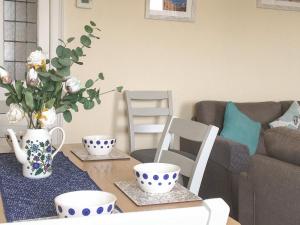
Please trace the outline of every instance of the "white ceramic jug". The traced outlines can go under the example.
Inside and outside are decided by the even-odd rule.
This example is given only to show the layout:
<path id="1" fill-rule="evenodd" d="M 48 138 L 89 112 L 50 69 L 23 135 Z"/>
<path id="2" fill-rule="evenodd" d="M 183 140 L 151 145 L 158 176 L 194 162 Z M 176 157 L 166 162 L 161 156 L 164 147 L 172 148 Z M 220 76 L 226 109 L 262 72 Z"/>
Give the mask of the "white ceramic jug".
<path id="1" fill-rule="evenodd" d="M 55 127 L 49 131 L 45 129 L 28 129 L 23 137 L 22 142 L 20 147 L 15 132 L 11 129 L 7 130 L 12 140 L 13 147 L 16 155 L 17 160 L 23 165 L 23 175 L 28 178 L 32 179 L 36 179 L 45 178 L 51 175 L 52 171 L 52 162 L 54 157 L 60 150 L 64 142 L 65 138 L 65 133 L 63 129 L 59 127 Z M 60 145 L 54 153 L 51 143 L 51 138 L 53 131 L 57 129 L 61 131 L 63 137 Z"/>

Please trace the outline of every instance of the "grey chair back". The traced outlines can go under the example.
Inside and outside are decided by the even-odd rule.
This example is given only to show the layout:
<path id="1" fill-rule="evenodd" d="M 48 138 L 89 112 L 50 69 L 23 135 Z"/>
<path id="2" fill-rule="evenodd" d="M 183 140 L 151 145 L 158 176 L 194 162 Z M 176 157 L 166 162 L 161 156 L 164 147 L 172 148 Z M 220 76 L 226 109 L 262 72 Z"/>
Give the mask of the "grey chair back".
<path id="1" fill-rule="evenodd" d="M 128 110 L 129 133 L 130 143 L 130 152 L 136 151 L 135 140 L 137 134 L 155 134 L 162 133 L 164 128 L 165 124 L 150 123 L 144 124 L 140 124 L 136 123 L 134 119 L 138 117 L 159 117 L 163 116 L 165 117 L 173 115 L 173 110 L 172 91 L 131 91 L 127 90 L 125 93 Z M 136 107 L 132 104 L 136 101 L 141 102 L 157 101 L 161 101 L 166 99 L 167 103 L 166 107 Z"/>
<path id="2" fill-rule="evenodd" d="M 180 173 L 185 176 L 189 178 L 188 189 L 195 194 L 198 195 L 204 173 L 207 163 L 209 157 L 218 132 L 219 128 L 211 125 L 210 126 L 197 122 L 173 117 L 169 117 L 168 121 L 166 125 L 155 156 L 155 162 L 169 163 L 173 164 L 178 165 L 181 169 Z M 200 148 L 195 161 L 185 156 L 174 151 L 169 151 L 170 142 L 172 134 L 192 141 L 201 142 Z"/>

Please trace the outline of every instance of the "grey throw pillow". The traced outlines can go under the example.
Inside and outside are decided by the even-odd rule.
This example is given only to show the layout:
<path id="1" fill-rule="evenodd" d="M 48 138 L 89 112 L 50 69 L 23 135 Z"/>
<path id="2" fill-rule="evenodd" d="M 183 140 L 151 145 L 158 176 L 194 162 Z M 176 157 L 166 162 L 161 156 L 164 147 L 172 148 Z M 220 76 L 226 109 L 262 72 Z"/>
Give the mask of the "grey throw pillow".
<path id="1" fill-rule="evenodd" d="M 294 101 L 289 108 L 284 114 L 284 115 L 269 124 L 271 128 L 280 127 L 287 127 L 293 129 L 299 129 L 300 131 L 300 107 L 297 101 Z"/>

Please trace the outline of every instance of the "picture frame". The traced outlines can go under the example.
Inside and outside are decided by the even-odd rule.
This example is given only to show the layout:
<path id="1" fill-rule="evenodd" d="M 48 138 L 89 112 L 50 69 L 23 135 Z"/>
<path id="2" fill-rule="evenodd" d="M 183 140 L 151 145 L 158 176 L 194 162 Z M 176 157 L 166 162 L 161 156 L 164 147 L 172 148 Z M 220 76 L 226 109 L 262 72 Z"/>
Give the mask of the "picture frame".
<path id="1" fill-rule="evenodd" d="M 92 8 L 92 4 L 93 0 L 77 0 L 76 6 L 79 8 L 90 9 Z"/>
<path id="2" fill-rule="evenodd" d="M 300 1 L 298 0 L 257 0 L 257 7 L 260 8 L 264 8 L 281 10 L 285 10 L 300 11 Z"/>
<path id="3" fill-rule="evenodd" d="M 145 18 L 148 19 L 168 20 L 181 21 L 189 22 L 193 22 L 195 18 L 195 14 L 196 0 L 146 0 Z"/>

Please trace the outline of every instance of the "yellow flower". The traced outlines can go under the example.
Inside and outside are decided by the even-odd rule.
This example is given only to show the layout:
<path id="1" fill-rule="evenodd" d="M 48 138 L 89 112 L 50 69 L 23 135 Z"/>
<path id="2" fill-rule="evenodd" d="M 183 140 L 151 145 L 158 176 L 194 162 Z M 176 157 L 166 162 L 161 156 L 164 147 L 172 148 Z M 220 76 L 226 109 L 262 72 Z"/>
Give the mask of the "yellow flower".
<path id="1" fill-rule="evenodd" d="M 56 120 L 56 112 L 54 107 L 50 108 L 52 109 L 45 108 L 40 112 L 36 113 L 34 116 L 34 118 L 38 120 L 42 127 L 43 128 L 48 127 L 54 124 Z"/>

